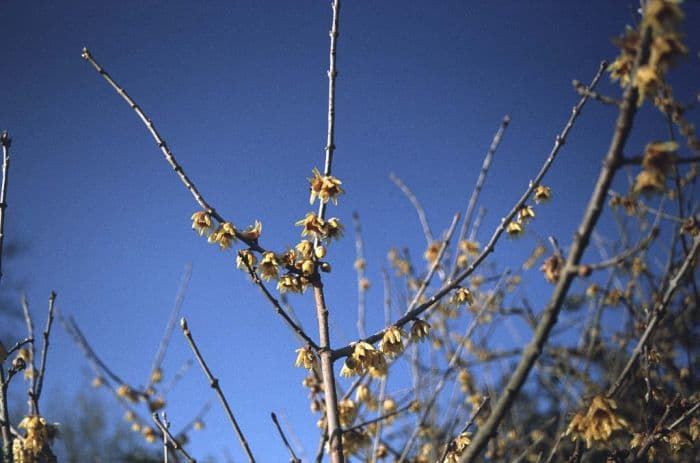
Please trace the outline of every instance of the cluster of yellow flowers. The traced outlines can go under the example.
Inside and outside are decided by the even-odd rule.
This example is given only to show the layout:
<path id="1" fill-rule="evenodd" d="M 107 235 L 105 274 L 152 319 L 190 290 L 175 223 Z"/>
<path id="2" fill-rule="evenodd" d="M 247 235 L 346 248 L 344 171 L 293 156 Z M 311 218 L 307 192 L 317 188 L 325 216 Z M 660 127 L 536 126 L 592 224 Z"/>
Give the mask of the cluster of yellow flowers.
<path id="1" fill-rule="evenodd" d="M 525 224 L 535 217 L 534 209 L 529 205 L 524 204 L 519 209 L 515 220 L 511 220 L 506 226 L 506 232 L 512 237 L 520 236 L 523 233 Z M 548 201 L 551 197 L 551 190 L 549 187 L 542 185 L 537 185 L 533 192 L 534 201 L 538 204 Z"/>
<path id="2" fill-rule="evenodd" d="M 380 351 L 376 350 L 372 345 L 363 341 L 354 344 L 354 349 L 352 354 L 347 357 L 339 374 L 344 377 L 350 377 L 363 374 L 367 372 L 373 377 L 382 377 L 386 375 L 388 367 L 384 354 Z"/>
<path id="3" fill-rule="evenodd" d="M 51 442 L 58 434 L 58 428 L 57 424 L 48 423 L 45 418 L 37 415 L 23 417 L 17 428 L 24 429 L 27 435 L 21 436 L 17 436 L 13 441 L 12 452 L 15 463 L 32 463 L 38 461 L 56 461 L 49 446 Z"/>
<path id="4" fill-rule="evenodd" d="M 455 463 L 459 462 L 462 455 L 468 446 L 471 442 L 471 432 L 463 432 L 458 436 L 451 441 L 448 445 L 448 450 L 444 460 L 444 462 Z"/>
<path id="5" fill-rule="evenodd" d="M 598 395 L 593 398 L 589 407 L 585 413 L 581 412 L 575 414 L 567 428 L 566 435 L 572 435 L 572 439 L 575 440 L 579 437 L 583 437 L 586 442 L 586 446 L 590 448 L 593 441 L 607 441 L 614 431 L 624 429 L 628 427 L 628 423 L 623 419 L 617 416 L 615 412 L 617 407 L 614 401 L 602 395 Z"/>
<path id="6" fill-rule="evenodd" d="M 317 196 L 321 202 L 325 204 L 330 200 L 335 205 L 337 205 L 337 196 L 344 194 L 344 190 L 340 186 L 343 182 L 332 176 L 322 176 L 315 166 L 312 171 L 313 177 L 308 179 L 310 186 L 310 204 L 313 204 Z"/>
<path id="7" fill-rule="evenodd" d="M 645 4 L 643 20 L 639 30 L 628 28 L 624 35 L 616 41 L 622 52 L 608 68 L 613 80 L 618 80 L 624 88 L 632 82 L 638 86 L 639 92 L 637 104 L 641 105 L 645 98 L 649 97 L 654 98 L 664 85 L 663 78 L 672 64 L 680 57 L 689 52 L 682 42 L 678 32 L 678 28 L 684 16 L 677 2 L 672 0 L 650 0 Z M 647 27 L 651 29 L 652 38 L 650 55 L 648 63 L 640 67 L 633 77 L 632 74 L 634 62 L 636 58 L 641 37 L 640 32 Z"/>

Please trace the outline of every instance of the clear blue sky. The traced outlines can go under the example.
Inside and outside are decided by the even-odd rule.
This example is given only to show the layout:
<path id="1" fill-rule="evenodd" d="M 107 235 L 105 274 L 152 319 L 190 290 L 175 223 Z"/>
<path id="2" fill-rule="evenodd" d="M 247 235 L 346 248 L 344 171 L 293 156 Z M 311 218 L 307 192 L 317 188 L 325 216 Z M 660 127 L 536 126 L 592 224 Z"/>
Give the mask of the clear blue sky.
<path id="1" fill-rule="evenodd" d="M 135 114 L 79 55 L 84 45 L 151 117 L 180 162 L 211 204 L 240 227 L 262 220 L 264 246 L 280 250 L 299 241 L 299 230 L 292 225 L 309 210 L 307 179 L 313 166 L 322 166 L 326 127 L 329 7 L 326 1 L 216 2 L 4 2 L 1 11 L 0 126 L 14 137 L 5 239 L 26 244 L 26 251 L 5 264 L 4 298 L 19 302 L 18 284 L 26 288 L 34 315 L 42 326 L 48 293 L 55 288 L 58 308 L 76 318 L 97 351 L 121 375 L 138 384 L 145 381 L 186 262 L 193 262 L 193 274 L 183 311 L 261 461 L 286 459 L 268 418 L 270 410 L 285 414 L 309 454 L 316 452 L 317 432 L 301 383 L 305 372 L 292 368 L 297 341 L 235 265 L 234 253 L 222 253 L 191 231 L 190 216 L 198 207 L 168 166 Z M 329 250 L 334 270 L 326 279 L 335 346 L 355 339 L 356 288 L 351 212 L 357 210 L 362 218 L 369 276 L 373 284 L 368 301 L 370 332 L 381 327 L 381 269 L 390 246 L 408 246 L 419 261 L 425 245 L 413 208 L 387 177 L 393 170 L 421 199 L 436 233 L 447 227 L 454 213 L 463 209 L 491 139 L 505 113 L 513 117 L 481 197 L 488 212 L 479 238 L 483 241 L 533 177 L 578 98 L 570 85 L 573 78 L 588 82 L 602 59 L 612 60 L 617 52 L 610 40 L 636 19 L 637 1 L 585 1 L 507 2 L 347 1 L 342 5 L 338 56 L 336 153 L 334 171 L 348 192 L 332 210 L 349 227 L 347 237 Z M 539 210 L 531 230 L 541 236 L 552 234 L 567 246 L 610 139 L 615 112 L 611 108 L 589 103 L 547 181 L 556 199 Z M 58 390 L 67 395 L 85 386 L 84 359 L 59 326 L 53 333 L 46 384 L 46 402 Z M 194 368 L 170 396 L 169 415 L 175 426 L 188 420 L 212 394 L 199 370 Z M 190 449 L 196 456 L 221 455 L 226 447 L 238 462 L 244 458 L 217 405 L 207 418 L 208 430 L 194 436 Z M 491 258 L 504 264 L 528 254 L 535 240 L 534 233 L 516 242 L 504 240 Z M 643 118 L 628 147 L 640 151 L 647 141 L 665 136 L 657 118 Z M 692 99 L 700 69 L 696 53 L 676 89 L 680 100 Z M 168 376 L 191 354 L 177 331 L 164 365 Z M 699 50 L 698 1 L 687 2 L 687 46 Z M 310 295 L 291 299 L 298 315 L 316 337 Z M 542 305 L 549 288 L 541 284 L 528 289 L 531 299 Z M 20 320 L 3 313 L 2 324 L 22 335 Z M 600 90 L 618 96 L 606 75 Z"/>

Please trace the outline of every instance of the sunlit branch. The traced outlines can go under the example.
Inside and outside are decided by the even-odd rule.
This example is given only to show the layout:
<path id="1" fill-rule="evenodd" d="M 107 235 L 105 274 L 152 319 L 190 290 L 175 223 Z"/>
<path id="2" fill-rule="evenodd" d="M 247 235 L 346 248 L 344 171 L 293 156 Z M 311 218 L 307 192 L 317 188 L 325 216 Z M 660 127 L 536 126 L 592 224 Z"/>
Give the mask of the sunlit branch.
<path id="1" fill-rule="evenodd" d="M 4 235 L 5 213 L 7 206 L 6 198 L 7 192 L 7 186 L 9 177 L 10 157 L 9 151 L 10 149 L 12 140 L 7 131 L 3 131 L 0 135 L 0 143 L 2 146 L 3 153 L 2 166 L 2 182 L 0 185 L 0 282 L 3 276 L 2 269 L 2 261 L 3 251 Z"/>

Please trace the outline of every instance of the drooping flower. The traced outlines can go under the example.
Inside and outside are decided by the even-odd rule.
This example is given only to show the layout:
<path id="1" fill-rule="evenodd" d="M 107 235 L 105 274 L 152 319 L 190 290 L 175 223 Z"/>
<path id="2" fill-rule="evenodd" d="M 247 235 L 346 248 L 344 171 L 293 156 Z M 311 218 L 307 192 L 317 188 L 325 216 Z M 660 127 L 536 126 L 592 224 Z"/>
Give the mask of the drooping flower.
<path id="1" fill-rule="evenodd" d="M 415 342 L 416 341 L 423 341 L 428 335 L 430 331 L 430 324 L 424 320 L 418 319 L 411 325 L 411 340 Z"/>
<path id="2" fill-rule="evenodd" d="M 191 217 L 192 222 L 193 220 L 192 228 L 201 236 L 210 232 L 213 227 L 210 215 L 204 211 L 200 211 L 194 213 Z"/>
<path id="3" fill-rule="evenodd" d="M 532 207 L 532 206 L 527 205 L 523 205 L 518 211 L 518 221 L 522 223 L 527 223 L 531 219 L 535 217 L 535 213 Z"/>
<path id="4" fill-rule="evenodd" d="M 663 192 L 665 188 L 666 179 L 664 174 L 656 170 L 642 170 L 636 177 L 633 189 L 633 193 L 641 193 L 649 195 L 655 193 Z"/>
<path id="5" fill-rule="evenodd" d="M 404 349 L 404 345 L 402 341 L 402 336 L 406 338 L 406 334 L 402 330 L 397 327 L 392 325 L 386 329 L 382 338 L 379 347 L 382 352 L 393 357 L 401 354 Z"/>
<path id="6" fill-rule="evenodd" d="M 432 241 L 428 246 L 428 247 L 424 253 L 424 258 L 429 264 L 433 264 L 437 259 L 441 247 L 441 243 L 436 241 Z"/>
<path id="7" fill-rule="evenodd" d="M 598 395 L 593 398 L 589 407 L 585 414 L 581 412 L 575 414 L 567 428 L 566 435 L 572 435 L 572 439 L 575 440 L 579 437 L 583 437 L 587 446 L 589 449 L 594 441 L 607 441 L 614 431 L 624 429 L 628 427 L 628 423 L 623 419 L 617 416 L 615 412 L 617 407 L 614 401 L 602 395 Z"/>
<path id="8" fill-rule="evenodd" d="M 269 281 L 273 279 L 277 279 L 279 276 L 279 264 L 277 260 L 276 256 L 274 252 L 267 252 L 263 254 L 262 259 L 258 267 L 261 276 L 263 280 Z"/>
<path id="9" fill-rule="evenodd" d="M 642 161 L 642 165 L 645 170 L 653 170 L 658 171 L 664 174 L 668 172 L 673 162 L 678 149 L 678 143 L 674 141 L 668 141 L 666 142 L 653 142 L 646 145 L 644 155 Z"/>
<path id="10" fill-rule="evenodd" d="M 326 176 L 321 175 L 317 168 L 313 168 L 313 177 L 308 179 L 310 186 L 310 204 L 313 204 L 317 196 L 321 202 L 325 204 L 330 200 L 332 201 L 334 205 L 337 205 L 337 197 L 345 192 L 340 186 L 342 182 L 336 178 L 330 175 Z"/>
<path id="11" fill-rule="evenodd" d="M 238 252 L 236 260 L 237 268 L 244 270 L 248 270 L 248 267 L 253 268 L 257 263 L 257 258 L 253 252 L 249 250 L 242 250 Z"/>
<path id="12" fill-rule="evenodd" d="M 299 277 L 290 273 L 288 273 L 281 276 L 277 284 L 277 288 L 280 293 L 290 292 L 297 293 L 303 293 L 304 287 Z"/>
<path id="13" fill-rule="evenodd" d="M 457 306 L 461 306 L 466 304 L 470 305 L 470 306 L 474 304 L 474 298 L 471 292 L 466 288 L 462 287 L 458 287 L 452 295 L 450 299 L 450 304 Z"/>
<path id="14" fill-rule="evenodd" d="M 333 217 L 327 220 L 323 228 L 323 234 L 326 240 L 326 243 L 333 239 L 339 240 L 343 235 L 344 230 L 344 226 L 340 223 L 339 219 Z"/>
<path id="15" fill-rule="evenodd" d="M 295 362 L 295 367 L 302 367 L 311 370 L 316 366 L 318 361 L 315 355 L 311 349 L 307 347 L 303 347 L 296 350 L 297 354 L 297 358 Z"/>
<path id="16" fill-rule="evenodd" d="M 303 227 L 301 234 L 303 236 L 307 236 L 316 237 L 320 238 L 324 233 L 324 221 L 313 212 L 308 212 L 302 220 L 296 222 L 295 225 Z"/>
<path id="17" fill-rule="evenodd" d="M 245 230 L 239 233 L 241 239 L 249 241 L 257 241 L 261 234 L 262 228 L 262 224 L 260 221 L 256 220 L 254 225 L 250 226 Z"/>
<path id="18" fill-rule="evenodd" d="M 506 229 L 507 233 L 512 237 L 516 237 L 520 235 L 523 231 L 523 227 L 522 226 L 519 222 L 515 221 L 510 221 L 507 226 Z"/>
<path id="19" fill-rule="evenodd" d="M 544 275 L 546 281 L 553 284 L 557 282 L 560 276 L 561 270 L 563 263 L 562 258 L 555 254 L 550 257 L 546 259 L 540 268 L 540 270 Z"/>
<path id="20" fill-rule="evenodd" d="M 217 230 L 210 234 L 208 241 L 211 243 L 217 242 L 222 250 L 227 249 L 231 247 L 232 242 L 234 243 L 237 241 L 236 236 L 236 230 L 234 226 L 229 222 L 225 222 L 219 226 Z"/>
<path id="21" fill-rule="evenodd" d="M 537 204 L 550 200 L 551 196 L 551 190 L 549 187 L 542 185 L 538 185 L 534 191 L 534 199 Z"/>

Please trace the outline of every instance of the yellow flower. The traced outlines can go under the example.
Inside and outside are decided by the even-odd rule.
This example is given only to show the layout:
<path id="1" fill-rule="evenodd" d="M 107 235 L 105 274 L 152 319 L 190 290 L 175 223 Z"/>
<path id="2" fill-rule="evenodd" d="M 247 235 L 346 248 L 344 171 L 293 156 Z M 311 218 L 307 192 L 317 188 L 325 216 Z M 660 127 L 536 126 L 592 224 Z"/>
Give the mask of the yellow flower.
<path id="1" fill-rule="evenodd" d="M 404 346 L 401 338 L 406 336 L 406 334 L 396 326 L 390 326 L 385 331 L 379 347 L 382 352 L 393 357 L 401 354 L 404 350 Z"/>
<path id="2" fill-rule="evenodd" d="M 461 251 L 465 254 L 474 255 L 478 255 L 480 250 L 480 246 L 478 242 L 467 240 L 463 240 L 459 242 L 459 247 Z"/>
<path id="3" fill-rule="evenodd" d="M 155 432 L 152 427 L 147 426 L 143 426 L 141 430 L 141 432 L 143 436 L 148 443 L 154 443 L 156 440 L 156 436 Z"/>
<path id="4" fill-rule="evenodd" d="M 102 387 L 100 386 L 104 385 L 104 380 L 102 377 L 98 376 L 92 380 L 91 386 L 95 388 Z"/>
<path id="5" fill-rule="evenodd" d="M 635 78 L 635 83 L 638 88 L 638 95 L 637 106 L 641 106 L 641 105 L 646 97 L 654 97 L 662 83 L 660 76 L 657 69 L 650 65 L 646 65 L 640 67 L 637 71 Z"/>
<path id="6" fill-rule="evenodd" d="M 367 278 L 363 278 L 359 280 L 359 288 L 364 291 L 368 290 L 369 289 L 371 285 L 369 280 Z"/>
<path id="7" fill-rule="evenodd" d="M 355 419 L 357 415 L 357 406 L 354 401 L 349 399 L 345 399 L 338 402 L 338 415 L 339 421 L 342 426 L 346 427 L 352 424 Z"/>
<path id="8" fill-rule="evenodd" d="M 550 200 L 551 196 L 551 190 L 549 187 L 542 185 L 538 185 L 534 191 L 534 199 L 537 204 Z"/>
<path id="9" fill-rule="evenodd" d="M 357 270 L 364 270 L 366 266 L 366 262 L 365 259 L 361 258 L 358 258 L 354 263 L 354 268 Z"/>
<path id="10" fill-rule="evenodd" d="M 424 253 L 424 257 L 427 262 L 431 264 L 435 262 L 438 256 L 441 246 L 441 242 L 435 242 L 430 243 L 428 247 Z"/>
<path id="11" fill-rule="evenodd" d="M 673 162 L 678 149 L 678 144 L 674 141 L 669 141 L 667 142 L 654 142 L 646 145 L 642 163 L 645 170 L 657 171 L 663 173 L 667 173 L 669 170 Z"/>
<path id="12" fill-rule="evenodd" d="M 688 53 L 688 49 L 681 41 L 677 34 L 673 33 L 669 33 L 661 36 L 655 36 L 651 46 L 651 51 L 649 61 L 650 66 L 655 67 L 661 73 L 666 73 L 671 65 L 675 63 L 678 58 Z"/>
<path id="13" fill-rule="evenodd" d="M 258 267 L 258 269 L 261 275 L 262 279 L 269 281 L 273 279 L 277 279 L 279 276 L 279 264 L 275 255 L 274 252 L 267 252 L 263 254 L 262 259 Z"/>
<path id="14" fill-rule="evenodd" d="M 313 168 L 313 177 L 308 179 L 310 184 L 310 204 L 313 204 L 317 196 L 322 203 L 326 204 L 330 199 L 334 205 L 337 205 L 337 196 L 344 193 L 343 189 L 339 186 L 343 183 L 333 176 L 322 176 L 317 168 Z"/>
<path id="15" fill-rule="evenodd" d="M 210 215 L 207 212 L 201 211 L 195 213 L 190 217 L 193 222 L 192 227 L 201 236 L 205 234 L 209 234 L 210 230 L 213 229 Z"/>
<path id="16" fill-rule="evenodd" d="M 161 368 L 157 367 L 151 372 L 150 381 L 151 383 L 156 384 L 160 383 L 161 382 L 163 373 Z"/>
<path id="17" fill-rule="evenodd" d="M 245 270 L 248 270 L 248 267 L 253 268 L 257 263 L 257 258 L 252 251 L 246 250 L 242 250 L 238 252 L 236 260 L 237 268 Z"/>
<path id="18" fill-rule="evenodd" d="M 313 352 L 309 347 L 303 347 L 296 350 L 297 354 L 297 358 L 295 362 L 295 367 L 300 367 L 300 366 L 309 370 L 312 370 L 317 363 L 317 359 Z"/>
<path id="19" fill-rule="evenodd" d="M 165 405 L 165 401 L 162 397 L 158 397 L 153 400 L 148 402 L 148 405 L 151 412 L 152 413 L 162 409 Z"/>
<path id="20" fill-rule="evenodd" d="M 516 237 L 520 235 L 523 231 L 523 228 L 521 224 L 516 221 L 512 221 L 510 222 L 509 222 L 506 228 L 507 233 L 512 237 Z"/>
<path id="21" fill-rule="evenodd" d="M 288 273 L 281 276 L 277 284 L 277 288 L 280 293 L 292 292 L 293 293 L 302 293 L 304 289 L 304 286 L 299 278 L 292 274 Z"/>
<path id="22" fill-rule="evenodd" d="M 528 205 L 523 205 L 518 211 L 518 221 L 522 223 L 527 223 L 531 219 L 535 217 L 535 215 L 534 211 L 532 207 Z"/>
<path id="23" fill-rule="evenodd" d="M 221 249 L 223 250 L 231 247 L 231 243 L 237 241 L 236 236 L 236 230 L 234 226 L 229 222 L 225 222 L 219 226 L 219 228 L 210 235 L 208 240 L 210 243 L 217 242 L 219 243 Z"/>
<path id="24" fill-rule="evenodd" d="M 680 24 L 684 17 L 684 15 L 679 5 L 680 1 L 670 0 L 650 0 L 645 3 L 643 22 L 645 24 L 651 26 L 655 34 L 674 31 Z"/>
<path id="25" fill-rule="evenodd" d="M 196 420 L 193 424 L 193 428 L 196 430 L 200 430 L 204 429 L 205 425 L 203 421 L 201 420 Z"/>
<path id="26" fill-rule="evenodd" d="M 474 304 L 474 300 L 473 296 L 470 291 L 466 288 L 462 287 L 458 287 L 452 295 L 450 299 L 450 304 L 457 306 L 461 306 L 466 304 L 470 305 L 470 306 Z"/>
<path id="27" fill-rule="evenodd" d="M 648 195 L 650 194 L 663 192 L 665 188 L 666 178 L 661 172 L 654 170 L 642 170 L 636 177 L 633 189 L 633 193 L 643 193 Z"/>
<path id="28" fill-rule="evenodd" d="M 307 259 L 311 259 L 313 252 L 313 244 L 307 240 L 303 240 L 294 247 L 299 253 L 302 258 Z"/>
<path id="29" fill-rule="evenodd" d="M 579 437 L 583 437 L 586 442 L 587 447 L 590 448 L 593 441 L 608 441 L 614 431 L 624 429 L 628 427 L 628 423 L 623 419 L 618 417 L 615 413 L 616 405 L 614 401 L 602 395 L 598 395 L 593 398 L 589 407 L 585 414 L 581 412 L 575 414 L 566 431 L 566 435 L 572 435 L 572 439 L 575 440 Z"/>
<path id="30" fill-rule="evenodd" d="M 357 387 L 355 395 L 357 401 L 360 402 L 365 402 L 372 397 L 370 390 L 368 386 L 364 384 L 361 384 Z"/>
<path id="31" fill-rule="evenodd" d="M 254 225 L 249 227 L 245 230 L 239 233 L 241 239 L 249 241 L 257 241 L 261 234 L 262 228 L 262 224 L 260 221 L 256 220 Z"/>
<path id="32" fill-rule="evenodd" d="M 343 236 L 344 228 L 337 218 L 333 217 L 327 220 L 323 228 L 323 233 L 327 243 L 332 239 L 339 239 Z"/>
<path id="33" fill-rule="evenodd" d="M 546 281 L 553 284 L 557 282 L 560 276 L 561 270 L 563 263 L 562 259 L 556 254 L 546 259 L 542 266 L 540 267 L 540 271 L 543 272 Z"/>
<path id="34" fill-rule="evenodd" d="M 459 461 L 461 457 L 465 450 L 471 442 L 471 433 L 465 431 L 458 436 L 454 439 L 448 444 L 448 451 L 444 461 L 450 463 L 455 463 Z"/>
<path id="35" fill-rule="evenodd" d="M 425 320 L 418 319 L 411 325 L 411 340 L 415 342 L 416 341 L 423 341 L 428 335 L 430 331 L 430 326 Z"/>
<path id="36" fill-rule="evenodd" d="M 308 212 L 305 217 L 301 220 L 295 223 L 296 226 L 302 226 L 303 228 L 301 235 L 304 236 L 314 236 L 319 238 L 323 235 L 324 231 L 324 223 L 323 219 L 319 218 L 314 212 Z"/>

